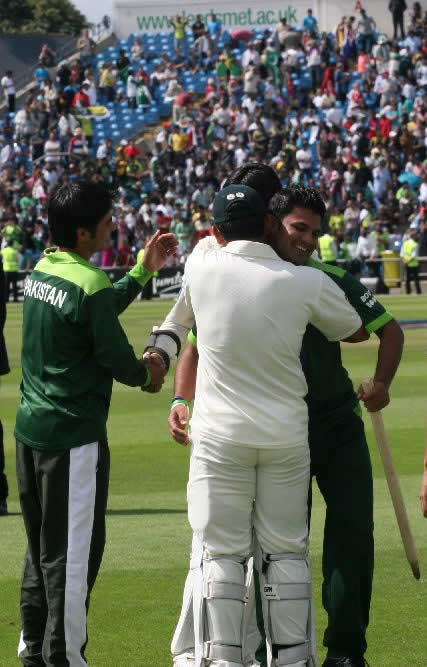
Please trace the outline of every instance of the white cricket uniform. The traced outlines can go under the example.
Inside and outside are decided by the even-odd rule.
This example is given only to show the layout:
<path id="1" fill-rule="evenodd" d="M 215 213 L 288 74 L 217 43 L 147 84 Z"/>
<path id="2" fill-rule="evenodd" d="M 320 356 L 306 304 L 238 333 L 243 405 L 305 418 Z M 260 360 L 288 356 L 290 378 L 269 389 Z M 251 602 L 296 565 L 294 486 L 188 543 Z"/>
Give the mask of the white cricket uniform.
<path id="1" fill-rule="evenodd" d="M 264 492 L 256 481 L 263 464 L 256 457 L 272 457 L 273 477 L 277 478 L 279 469 L 274 462 L 275 455 L 282 461 L 286 452 L 273 450 L 287 450 L 291 459 L 298 450 L 307 464 L 307 474 L 301 482 L 302 525 L 293 538 L 301 549 L 306 536 L 305 515 L 305 499 L 308 482 L 308 414 L 305 400 L 307 386 L 299 358 L 302 340 L 307 324 L 311 323 L 333 342 L 351 336 L 361 325 L 361 320 L 342 292 L 327 275 L 314 269 L 284 262 L 268 244 L 246 241 L 234 241 L 223 247 L 197 247 L 186 263 L 182 294 L 161 328 L 176 330 L 182 337 L 196 321 L 199 358 L 194 408 L 191 422 L 192 460 L 199 460 L 202 452 L 211 453 L 212 464 L 219 464 L 222 451 L 227 458 L 235 448 L 243 448 L 234 454 L 236 467 L 240 456 L 248 478 L 240 482 L 246 490 L 241 499 L 247 515 L 245 523 L 246 538 L 236 534 L 237 490 L 230 490 L 233 497 L 232 510 L 229 514 L 230 532 L 223 524 L 220 540 L 208 544 L 213 551 L 222 553 L 247 554 L 251 540 L 250 529 L 252 499 Z M 277 541 L 271 534 L 267 545 L 260 539 L 261 546 L 273 553 L 292 546 L 282 542 L 285 538 L 283 508 L 288 504 L 284 492 L 292 495 L 289 511 L 294 514 L 299 503 L 294 489 L 278 480 L 277 489 L 272 480 L 266 480 L 266 507 L 275 507 L 275 495 L 280 493 L 278 512 L 280 523 Z M 189 485 L 189 517 L 197 533 L 204 532 L 212 522 L 211 505 L 218 501 L 209 493 L 207 507 L 197 501 L 194 485 L 198 486 L 199 469 L 192 462 Z M 218 492 L 222 493 L 222 484 L 216 472 L 214 477 L 205 479 L 208 486 L 219 484 Z M 263 525 L 269 525 L 268 516 L 263 516 Z M 283 464 L 286 478 L 290 467 Z M 253 522 L 259 523 L 256 508 Z M 224 480 L 224 486 L 228 486 L 231 480 Z"/>
<path id="2" fill-rule="evenodd" d="M 201 242 L 186 262 L 183 286 L 179 299 L 160 328 L 174 330 L 182 338 L 196 321 L 199 358 L 195 400 L 191 425 L 192 448 L 188 489 L 188 515 L 195 537 L 203 545 L 205 561 L 234 556 L 246 558 L 251 554 L 252 530 L 256 531 L 258 541 L 264 554 L 305 554 L 307 549 L 307 497 L 309 481 L 308 414 L 304 397 L 308 390 L 299 357 L 304 332 L 309 321 L 332 342 L 352 335 L 361 325 L 361 319 L 332 280 L 324 273 L 304 266 L 298 267 L 283 261 L 269 245 L 250 241 L 234 241 L 223 247 L 207 247 Z M 238 644 L 240 626 L 232 610 L 220 629 L 215 626 L 215 614 L 209 618 L 209 599 L 207 609 L 210 636 L 226 645 Z M 289 622 L 286 637 L 281 632 L 281 644 L 299 644 L 303 628 Z M 238 602 L 226 600 L 213 600 L 225 604 L 221 614 Z M 294 570 L 303 566 L 294 561 Z"/>

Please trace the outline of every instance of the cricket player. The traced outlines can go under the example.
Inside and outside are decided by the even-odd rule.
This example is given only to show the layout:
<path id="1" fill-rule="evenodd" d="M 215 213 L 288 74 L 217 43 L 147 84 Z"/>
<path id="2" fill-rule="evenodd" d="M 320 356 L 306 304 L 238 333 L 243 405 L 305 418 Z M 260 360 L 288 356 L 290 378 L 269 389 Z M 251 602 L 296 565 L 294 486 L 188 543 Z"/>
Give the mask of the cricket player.
<path id="1" fill-rule="evenodd" d="M 124 278 L 112 285 L 105 273 L 89 263 L 91 255 L 107 247 L 112 229 L 112 192 L 101 184 L 78 182 L 62 185 L 51 194 L 48 209 L 48 221 L 51 237 L 57 248 L 49 248 L 25 282 L 24 295 L 21 399 L 15 425 L 18 488 L 28 542 L 21 591 L 21 610 L 22 630 L 18 650 L 20 661 L 28 667 L 83 667 L 87 664 L 84 653 L 87 642 L 86 620 L 89 597 L 101 563 L 105 540 L 105 520 L 109 475 L 109 453 L 106 428 L 113 381 L 155 392 L 161 388 L 165 369 L 153 361 L 143 362 L 136 357 L 117 318 L 138 294 L 153 272 L 162 266 L 176 246 L 174 235 L 154 235 L 145 246 L 144 264 L 137 264 Z"/>
<path id="2" fill-rule="evenodd" d="M 369 618 L 373 564 L 372 478 L 370 459 L 356 395 L 346 370 L 342 367 L 339 343 L 330 342 L 310 324 L 303 339 L 301 358 L 308 385 L 307 403 L 309 410 L 309 441 L 312 460 L 312 469 L 327 505 L 324 544 L 323 570 L 324 574 L 323 601 L 329 620 L 325 636 L 328 655 L 325 665 L 364 665 L 365 633 Z M 366 406 L 373 411 L 381 409 L 389 402 L 388 390 L 401 357 L 403 335 L 397 323 L 365 288 L 346 271 L 310 259 L 320 233 L 320 219 L 309 207 L 308 189 L 300 186 L 290 186 L 270 199 L 269 209 L 281 220 L 284 232 L 277 253 L 297 265 L 307 264 L 330 275 L 359 314 L 367 333 L 376 332 L 380 341 L 373 393 L 364 397 Z M 189 402 L 194 395 L 198 358 L 194 328 L 189 335 L 189 343 L 181 358 L 175 375 L 175 395 L 169 419 L 170 433 L 181 444 L 189 442 L 186 430 Z M 255 655 L 265 665 L 262 647 Z M 187 651 L 187 665 L 191 664 L 191 652 Z M 176 635 L 175 644 L 182 647 L 181 639 Z"/>
<path id="3" fill-rule="evenodd" d="M 280 226 L 256 190 L 245 185 L 224 186 L 215 198 L 213 211 L 215 235 L 223 247 L 217 249 L 202 241 L 186 262 L 183 290 L 174 308 L 150 342 L 156 346 L 171 332 L 181 337 L 197 321 L 199 361 L 195 403 L 191 425 L 192 445 L 188 490 L 188 518 L 201 549 L 198 559 L 193 559 L 184 597 L 184 617 L 192 604 L 195 666 L 240 667 L 246 663 L 244 636 L 245 573 L 247 560 L 252 553 L 252 529 L 262 550 L 261 582 L 264 590 L 263 608 L 267 638 L 268 666 L 316 664 L 309 635 L 311 589 L 307 550 L 307 495 L 309 479 L 308 430 L 307 408 L 304 399 L 306 385 L 299 360 L 300 346 L 309 320 L 330 340 L 367 338 L 360 319 L 343 294 L 323 272 L 282 262 L 275 249 Z M 322 199 L 311 189 L 311 202 L 320 220 L 325 211 Z"/>

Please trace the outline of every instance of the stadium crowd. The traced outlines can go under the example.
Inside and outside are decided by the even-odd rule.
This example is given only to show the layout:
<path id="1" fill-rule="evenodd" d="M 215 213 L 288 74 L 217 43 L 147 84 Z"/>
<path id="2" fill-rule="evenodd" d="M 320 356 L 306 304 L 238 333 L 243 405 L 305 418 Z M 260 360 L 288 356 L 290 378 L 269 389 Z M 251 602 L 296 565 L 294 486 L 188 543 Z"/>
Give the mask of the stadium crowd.
<path id="1" fill-rule="evenodd" d="M 416 1 L 405 19 L 406 32 L 397 39 L 378 32 L 374 20 L 361 7 L 357 17 L 343 17 L 333 33 L 319 32 L 317 20 L 310 9 L 297 30 L 284 19 L 272 30 L 265 30 L 260 40 L 244 29 L 231 34 L 224 48 L 217 46 L 223 28 L 214 14 L 205 25 L 199 16 L 191 26 L 179 15 L 171 23 L 175 41 L 174 57 L 145 51 L 142 40 L 136 36 L 128 54 L 123 48 L 117 61 L 97 64 L 87 32 L 78 41 L 79 58 L 54 66 L 54 53 L 43 52 L 34 75 L 34 86 L 18 110 L 6 113 L 0 126 L 0 216 L 3 246 L 16 247 L 19 269 L 31 269 L 48 243 L 46 204 L 49 193 L 56 184 L 80 178 L 113 183 L 120 191 L 115 207 L 116 230 L 111 247 L 93 259 L 99 266 L 127 266 L 134 263 L 139 248 L 155 228 L 170 229 L 179 237 L 179 253 L 169 262 L 183 262 L 197 240 L 209 233 L 212 196 L 229 172 L 250 159 L 273 165 L 283 183 L 300 182 L 317 186 L 328 207 L 324 232 L 331 231 L 324 250 L 330 261 L 345 260 L 354 273 L 377 275 L 381 264 L 374 261 L 387 249 L 400 253 L 403 242 L 410 237 L 419 241 L 419 255 L 427 254 L 427 18 Z M 114 101 L 126 101 L 129 108 L 145 107 L 158 98 L 172 103 L 172 117 L 144 137 L 149 150 L 123 138 L 116 146 L 108 137 L 97 145 L 93 141 L 89 108 Z M 184 90 L 182 72 L 205 72 L 208 81 L 203 94 Z M 7 100 L 15 105 L 13 73 L 7 72 L 1 82 Z M 190 49 L 183 39 L 186 30 L 194 35 Z"/>

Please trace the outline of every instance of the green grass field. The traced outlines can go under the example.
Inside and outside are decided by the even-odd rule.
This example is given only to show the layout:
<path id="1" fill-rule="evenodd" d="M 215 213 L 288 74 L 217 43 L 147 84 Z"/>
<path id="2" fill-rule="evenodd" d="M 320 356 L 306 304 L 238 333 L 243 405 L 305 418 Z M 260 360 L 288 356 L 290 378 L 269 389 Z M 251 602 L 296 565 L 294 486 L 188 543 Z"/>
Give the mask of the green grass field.
<path id="1" fill-rule="evenodd" d="M 89 644 L 87 653 L 92 667 L 166 667 L 170 665 L 169 644 L 180 607 L 182 588 L 187 569 L 190 533 L 187 523 L 185 493 L 189 451 L 171 442 L 166 423 L 173 382 L 170 376 L 161 395 L 152 396 L 115 384 L 109 423 L 112 464 L 108 519 L 108 542 L 101 571 L 93 594 L 89 622 Z M 392 388 L 392 404 L 383 412 L 418 548 L 422 573 L 421 582 L 414 581 L 407 565 L 368 417 L 365 419 L 373 461 L 375 484 L 376 567 L 367 659 L 375 667 L 427 667 L 427 523 L 420 513 L 418 494 L 421 477 L 426 405 L 427 329 L 405 331 L 406 344 L 403 360 Z M 7 667 L 17 664 L 16 652 L 19 630 L 18 590 L 25 546 L 24 531 L 16 492 L 13 429 L 18 396 L 22 306 L 13 304 L 9 306 L 6 337 L 13 372 L 2 380 L 0 414 L 5 428 L 7 471 L 10 487 L 9 509 L 11 516 L 0 519 L 0 667 Z M 137 351 L 142 349 L 152 323 L 160 323 L 171 302 L 143 303 L 137 302 L 123 315 L 122 322 Z M 311 544 L 315 590 L 319 659 L 324 657 L 321 639 L 325 618 L 320 602 L 320 565 L 324 508 L 322 498 L 315 492 Z M 376 339 L 357 346 L 344 345 L 344 361 L 356 383 L 374 372 L 376 353 Z M 398 319 L 427 319 L 427 297 L 394 296 L 381 299 Z"/>

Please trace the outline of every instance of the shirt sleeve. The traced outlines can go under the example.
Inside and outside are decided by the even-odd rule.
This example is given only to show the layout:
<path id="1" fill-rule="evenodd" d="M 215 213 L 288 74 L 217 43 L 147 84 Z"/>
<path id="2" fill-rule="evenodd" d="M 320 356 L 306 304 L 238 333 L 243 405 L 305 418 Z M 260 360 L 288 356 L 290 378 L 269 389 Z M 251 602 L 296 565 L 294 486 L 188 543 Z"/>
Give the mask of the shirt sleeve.
<path id="1" fill-rule="evenodd" d="M 88 306 L 89 325 L 93 344 L 93 354 L 99 366 L 110 372 L 113 378 L 122 383 L 131 386 L 145 386 L 149 376 L 145 365 L 138 360 L 132 347 L 129 343 L 125 333 L 119 321 L 114 296 L 114 290 L 110 287 L 101 290 L 89 297 Z"/>
<path id="2" fill-rule="evenodd" d="M 360 316 L 363 326 L 368 333 L 374 332 L 381 328 L 388 322 L 394 319 L 393 317 L 367 288 L 349 273 L 346 271 L 343 277 L 336 280 L 336 284 L 343 290 L 349 302 Z"/>
<path id="3" fill-rule="evenodd" d="M 191 263 L 191 257 L 187 262 L 185 267 L 181 291 L 175 304 L 161 325 L 159 329 L 166 329 L 175 333 L 179 337 L 182 346 L 190 330 L 195 324 L 195 319 L 191 300 L 189 280 L 189 267 Z M 168 349 L 164 348 L 159 340 L 159 346 L 170 356 Z"/>
<path id="4" fill-rule="evenodd" d="M 322 273 L 320 275 L 320 286 L 317 297 L 312 307 L 312 311 L 310 319 L 310 323 L 322 332 L 327 339 L 332 342 L 342 340 L 350 336 L 358 330 L 362 324 L 361 318 L 348 301 L 343 291 L 326 275 Z"/>
<path id="5" fill-rule="evenodd" d="M 189 331 L 195 323 L 195 319 L 191 301 L 190 291 L 186 274 L 184 275 L 182 287 L 176 303 L 166 317 L 160 328 L 172 330 L 180 337 L 181 341 L 186 337 Z"/>
<path id="6" fill-rule="evenodd" d="M 113 284 L 113 295 L 116 311 L 118 315 L 124 311 L 137 296 L 148 281 L 154 274 L 148 271 L 141 263 L 137 263 L 125 276 Z"/>

